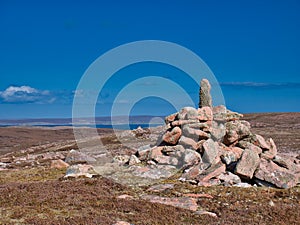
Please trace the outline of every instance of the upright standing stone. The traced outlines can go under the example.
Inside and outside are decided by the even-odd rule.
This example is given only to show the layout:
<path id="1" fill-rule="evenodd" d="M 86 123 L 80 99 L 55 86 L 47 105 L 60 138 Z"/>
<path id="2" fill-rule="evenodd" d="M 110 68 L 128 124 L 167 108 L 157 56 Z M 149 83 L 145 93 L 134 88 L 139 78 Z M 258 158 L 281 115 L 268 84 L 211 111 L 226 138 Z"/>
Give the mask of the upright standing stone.
<path id="1" fill-rule="evenodd" d="M 208 80 L 206 79 L 202 79 L 200 83 L 199 100 L 199 108 L 206 107 L 204 106 L 212 107 L 212 98 L 210 93 L 211 87 L 211 86 Z"/>

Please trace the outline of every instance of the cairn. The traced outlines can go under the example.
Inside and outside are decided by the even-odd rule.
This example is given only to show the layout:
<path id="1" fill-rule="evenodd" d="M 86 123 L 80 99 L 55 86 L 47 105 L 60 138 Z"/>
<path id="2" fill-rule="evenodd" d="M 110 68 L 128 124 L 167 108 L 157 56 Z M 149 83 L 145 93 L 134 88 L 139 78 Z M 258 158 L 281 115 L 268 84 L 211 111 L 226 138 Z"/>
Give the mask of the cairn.
<path id="1" fill-rule="evenodd" d="M 208 79 L 202 79 L 199 94 L 200 98 L 198 110 L 192 107 L 184 107 L 178 112 L 168 116 L 165 118 L 166 130 L 158 144 L 150 148 L 141 148 L 133 155 L 138 161 L 144 162 L 150 165 L 168 165 L 173 166 L 181 170 L 182 174 L 180 180 L 201 186 L 222 185 L 229 185 L 244 186 L 256 184 L 262 186 L 268 186 L 282 188 L 290 188 L 300 183 L 300 165 L 299 160 L 279 156 L 277 153 L 277 148 L 272 138 L 266 139 L 259 135 L 252 132 L 250 123 L 242 119 L 244 115 L 228 110 L 224 105 L 212 107 L 212 98 L 210 92 L 211 87 Z"/>

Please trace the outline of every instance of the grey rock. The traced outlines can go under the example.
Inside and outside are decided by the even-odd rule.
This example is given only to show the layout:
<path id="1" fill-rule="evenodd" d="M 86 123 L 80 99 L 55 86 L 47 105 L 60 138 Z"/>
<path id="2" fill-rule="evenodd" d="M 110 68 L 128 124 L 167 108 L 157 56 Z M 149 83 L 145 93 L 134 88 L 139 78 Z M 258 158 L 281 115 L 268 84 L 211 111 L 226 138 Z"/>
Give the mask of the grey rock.
<path id="1" fill-rule="evenodd" d="M 65 162 L 71 165 L 78 164 L 82 164 L 86 163 L 90 164 L 91 163 L 95 163 L 96 161 L 96 159 L 90 156 L 86 155 L 86 154 L 79 151 L 75 150 L 72 149 L 67 155 L 65 159 Z"/>
<path id="2" fill-rule="evenodd" d="M 100 175 L 94 170 L 93 166 L 84 164 L 76 164 L 78 165 L 73 165 L 67 168 L 66 174 L 64 178 L 75 177 L 73 178 L 84 177 L 91 178 L 95 176 L 96 176 Z"/>

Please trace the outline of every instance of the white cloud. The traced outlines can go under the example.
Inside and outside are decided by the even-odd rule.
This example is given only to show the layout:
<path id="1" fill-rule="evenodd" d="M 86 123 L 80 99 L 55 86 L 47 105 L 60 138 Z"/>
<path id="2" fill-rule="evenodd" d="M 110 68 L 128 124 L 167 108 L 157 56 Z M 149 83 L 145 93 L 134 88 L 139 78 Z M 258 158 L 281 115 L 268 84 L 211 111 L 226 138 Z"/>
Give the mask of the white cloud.
<path id="1" fill-rule="evenodd" d="M 40 90 L 33 88 L 29 86 L 10 86 L 5 90 L 1 92 L 0 93 L 0 98 L 2 102 L 7 103 L 48 103 L 53 102 L 53 97 L 49 91 L 45 90 Z"/>

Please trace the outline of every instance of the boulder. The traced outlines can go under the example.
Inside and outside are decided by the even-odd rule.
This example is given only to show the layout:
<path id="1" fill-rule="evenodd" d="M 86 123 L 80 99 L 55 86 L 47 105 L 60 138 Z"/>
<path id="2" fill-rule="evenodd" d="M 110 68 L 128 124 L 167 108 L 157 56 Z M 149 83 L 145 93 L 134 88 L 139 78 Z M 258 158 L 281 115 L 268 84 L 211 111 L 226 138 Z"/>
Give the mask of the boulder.
<path id="1" fill-rule="evenodd" d="M 246 179 L 250 179 L 252 178 L 254 173 L 260 162 L 260 160 L 259 155 L 255 152 L 248 149 L 245 149 L 243 152 L 241 159 L 238 162 L 235 169 L 234 173 L 241 177 Z"/>
<path id="2" fill-rule="evenodd" d="M 78 164 L 82 164 L 87 163 L 87 164 L 91 163 L 95 163 L 96 161 L 96 159 L 90 156 L 86 155 L 86 154 L 79 151 L 75 150 L 72 149 L 67 155 L 65 159 L 65 162 L 71 165 Z"/>

